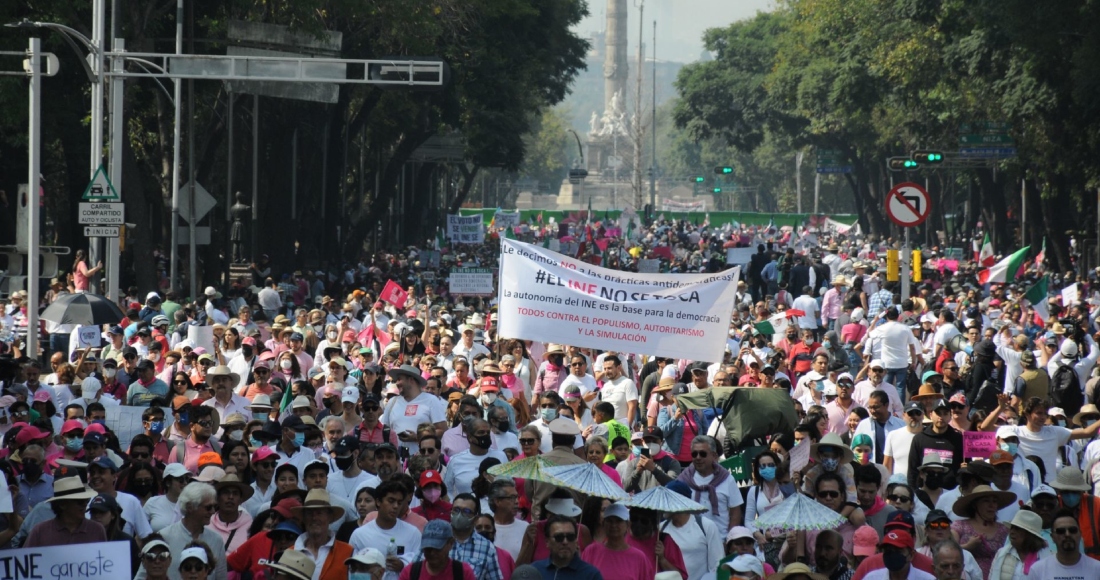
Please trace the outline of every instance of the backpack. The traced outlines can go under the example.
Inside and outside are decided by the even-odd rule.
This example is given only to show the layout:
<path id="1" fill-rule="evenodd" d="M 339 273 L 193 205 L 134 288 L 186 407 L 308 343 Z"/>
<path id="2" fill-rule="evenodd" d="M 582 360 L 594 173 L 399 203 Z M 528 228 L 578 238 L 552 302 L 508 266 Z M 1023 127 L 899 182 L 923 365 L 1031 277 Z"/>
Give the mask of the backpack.
<path id="1" fill-rule="evenodd" d="M 1068 416 L 1076 415 L 1085 402 L 1078 376 L 1072 365 L 1062 363 L 1056 370 L 1050 381 L 1050 399 L 1053 405 L 1062 408 Z"/>
<path id="2" fill-rule="evenodd" d="M 452 559 L 452 580 L 460 580 L 464 577 L 463 573 L 462 562 Z M 423 566 L 423 561 L 418 561 L 413 563 L 410 575 L 410 580 L 419 580 L 421 571 Z"/>

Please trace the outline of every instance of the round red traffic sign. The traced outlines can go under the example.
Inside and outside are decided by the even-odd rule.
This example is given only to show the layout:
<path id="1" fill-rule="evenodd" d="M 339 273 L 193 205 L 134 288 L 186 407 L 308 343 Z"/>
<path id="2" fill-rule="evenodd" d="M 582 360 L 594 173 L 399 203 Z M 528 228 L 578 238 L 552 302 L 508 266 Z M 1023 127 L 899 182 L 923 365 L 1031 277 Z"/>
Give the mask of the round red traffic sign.
<path id="1" fill-rule="evenodd" d="M 931 203 L 928 193 L 920 185 L 910 182 L 896 184 L 887 194 L 885 207 L 887 215 L 891 221 L 900 227 L 914 227 L 919 225 L 927 219 L 931 210 Z"/>

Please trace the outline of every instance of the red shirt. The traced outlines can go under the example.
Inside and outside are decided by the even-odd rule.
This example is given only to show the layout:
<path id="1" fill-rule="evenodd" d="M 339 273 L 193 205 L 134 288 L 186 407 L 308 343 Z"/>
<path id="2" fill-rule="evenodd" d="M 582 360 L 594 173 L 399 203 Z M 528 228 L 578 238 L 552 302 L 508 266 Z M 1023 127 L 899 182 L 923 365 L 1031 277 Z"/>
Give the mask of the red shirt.
<path id="1" fill-rule="evenodd" d="M 428 521 L 437 520 L 451 521 L 451 516 L 452 504 L 441 499 L 434 504 L 423 502 L 418 506 L 412 509 L 411 511 L 423 517 Z"/>

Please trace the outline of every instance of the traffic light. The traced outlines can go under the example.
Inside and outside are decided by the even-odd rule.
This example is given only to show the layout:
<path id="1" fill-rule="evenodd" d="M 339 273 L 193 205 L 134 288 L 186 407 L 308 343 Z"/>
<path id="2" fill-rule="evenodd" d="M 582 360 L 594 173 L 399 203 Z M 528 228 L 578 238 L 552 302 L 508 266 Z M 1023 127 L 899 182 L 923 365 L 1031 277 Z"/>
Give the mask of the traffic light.
<path id="1" fill-rule="evenodd" d="M 720 194 L 723 191 L 721 187 L 715 187 L 712 189 L 712 193 L 716 194 Z"/>
<path id="2" fill-rule="evenodd" d="M 697 183 L 703 183 L 705 180 L 706 179 L 702 176 L 695 176 L 694 178 L 694 182 Z"/>
<path id="3" fill-rule="evenodd" d="M 890 157 L 887 161 L 889 171 L 903 171 L 916 169 L 918 167 L 918 163 L 910 158 L 902 157 Z"/>
<path id="4" fill-rule="evenodd" d="M 911 157 L 912 160 L 919 164 L 933 164 L 942 163 L 944 159 L 943 153 L 938 151 L 933 151 L 920 150 L 912 152 Z"/>
<path id="5" fill-rule="evenodd" d="M 733 168 L 730 166 L 720 166 L 715 168 L 714 172 L 717 174 L 723 174 L 721 175 L 729 174 L 733 174 Z"/>

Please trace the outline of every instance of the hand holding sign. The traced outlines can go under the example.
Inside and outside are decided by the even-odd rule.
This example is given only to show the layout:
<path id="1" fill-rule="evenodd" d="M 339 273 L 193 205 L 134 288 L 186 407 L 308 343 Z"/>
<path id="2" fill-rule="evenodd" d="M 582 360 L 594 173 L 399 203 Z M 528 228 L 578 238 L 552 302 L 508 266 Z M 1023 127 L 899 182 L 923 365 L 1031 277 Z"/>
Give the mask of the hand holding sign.
<path id="1" fill-rule="evenodd" d="M 378 297 L 383 301 L 387 302 L 399 308 L 403 308 L 408 299 L 408 292 L 403 289 L 393 280 L 389 280 Z"/>

